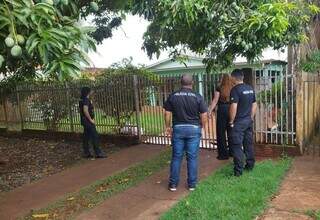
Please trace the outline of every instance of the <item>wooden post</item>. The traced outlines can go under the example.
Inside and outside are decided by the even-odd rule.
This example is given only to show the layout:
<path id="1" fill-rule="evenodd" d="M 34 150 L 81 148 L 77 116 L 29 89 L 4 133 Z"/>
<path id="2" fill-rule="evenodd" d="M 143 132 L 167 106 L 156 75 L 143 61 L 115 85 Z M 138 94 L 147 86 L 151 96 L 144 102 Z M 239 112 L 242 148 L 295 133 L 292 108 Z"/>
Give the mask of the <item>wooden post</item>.
<path id="1" fill-rule="evenodd" d="M 5 126 L 8 130 L 8 120 L 6 102 L 7 102 L 5 94 L 2 88 L 1 91 L 1 97 L 3 105 L 4 114 L 5 120 Z"/>
<path id="2" fill-rule="evenodd" d="M 17 86 L 16 89 L 16 93 L 17 101 L 19 112 L 21 126 L 21 130 L 25 129 L 24 128 L 24 120 L 22 110 L 20 98 L 19 92 Z"/>
<path id="3" fill-rule="evenodd" d="M 133 78 L 133 82 L 134 96 L 135 106 L 137 122 L 137 126 L 138 132 L 137 130 L 139 142 L 143 141 L 142 140 L 141 127 L 141 116 L 140 107 L 139 90 L 139 84 L 138 80 L 137 75 L 134 75 Z"/>
<path id="4" fill-rule="evenodd" d="M 67 104 L 69 113 L 70 123 L 71 132 L 74 132 L 74 124 L 72 112 L 72 107 L 70 99 L 70 93 L 69 89 L 70 89 L 67 82 L 65 84 L 67 99 Z"/>

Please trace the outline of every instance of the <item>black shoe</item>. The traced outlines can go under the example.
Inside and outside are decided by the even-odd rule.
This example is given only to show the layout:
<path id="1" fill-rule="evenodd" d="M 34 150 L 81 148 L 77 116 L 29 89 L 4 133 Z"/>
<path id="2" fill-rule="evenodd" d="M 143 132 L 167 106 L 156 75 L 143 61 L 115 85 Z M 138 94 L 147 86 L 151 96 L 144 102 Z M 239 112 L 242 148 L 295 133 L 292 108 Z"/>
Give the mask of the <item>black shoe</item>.
<path id="1" fill-rule="evenodd" d="M 239 177 L 242 176 L 242 173 L 238 172 L 235 172 L 234 175 L 235 177 Z"/>
<path id="2" fill-rule="evenodd" d="M 244 167 L 244 171 L 245 170 L 249 172 L 253 170 L 253 167 L 245 165 L 247 166 Z"/>
<path id="3" fill-rule="evenodd" d="M 99 154 L 101 155 L 97 155 L 96 158 L 98 159 L 107 158 L 107 156 L 103 154 Z"/>
<path id="4" fill-rule="evenodd" d="M 94 157 L 90 154 L 86 155 L 83 155 L 83 158 L 88 159 L 90 159 Z"/>
<path id="5" fill-rule="evenodd" d="M 217 156 L 217 159 L 220 160 L 229 160 L 229 157 L 227 156 L 223 157 L 221 156 Z"/>

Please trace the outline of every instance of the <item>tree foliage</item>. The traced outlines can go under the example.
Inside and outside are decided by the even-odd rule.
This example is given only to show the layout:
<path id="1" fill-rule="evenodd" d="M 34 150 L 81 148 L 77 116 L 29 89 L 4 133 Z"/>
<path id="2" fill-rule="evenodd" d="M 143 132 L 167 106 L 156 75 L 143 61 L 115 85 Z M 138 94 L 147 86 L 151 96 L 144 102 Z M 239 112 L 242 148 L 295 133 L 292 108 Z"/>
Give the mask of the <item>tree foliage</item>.
<path id="1" fill-rule="evenodd" d="M 320 11 L 318 7 L 305 1 L 293 0 L 294 1 L 274 0 L 226 0 L 222 1 L 200 0 L 151 0 L 147 1 L 133 1 L 133 6 L 134 12 L 144 16 L 151 21 L 147 31 L 144 36 L 144 47 L 151 58 L 154 54 L 159 55 L 160 51 L 169 48 L 173 50 L 173 55 L 177 55 L 186 50 L 208 57 L 204 60 L 208 65 L 209 70 L 215 67 L 226 67 L 230 65 L 237 56 L 242 56 L 252 61 L 260 56 L 265 48 L 280 49 L 287 45 L 299 43 L 307 39 L 305 32 L 312 17 Z"/>
<path id="2" fill-rule="evenodd" d="M 306 72 L 311 73 L 319 73 L 320 69 L 320 51 L 318 50 L 316 50 L 311 53 L 312 54 L 307 55 L 307 57 L 301 61 L 300 65 L 300 69 L 301 69 Z"/>
<path id="3" fill-rule="evenodd" d="M 89 50 L 95 49 L 96 40 L 101 43 L 103 39 L 111 36 L 111 29 L 118 27 L 121 23 L 121 19 L 119 10 L 123 5 L 118 2 L 122 1 L 101 1 L 97 2 L 84 0 L 77 1 L 73 0 L 0 0 L 0 79 L 2 79 L 2 85 L 17 81 L 35 77 L 38 73 L 56 79 L 67 79 L 76 76 L 80 71 L 82 65 L 88 65 L 88 58 L 86 54 Z M 86 27 L 80 23 L 87 18 L 91 18 L 96 28 Z"/>

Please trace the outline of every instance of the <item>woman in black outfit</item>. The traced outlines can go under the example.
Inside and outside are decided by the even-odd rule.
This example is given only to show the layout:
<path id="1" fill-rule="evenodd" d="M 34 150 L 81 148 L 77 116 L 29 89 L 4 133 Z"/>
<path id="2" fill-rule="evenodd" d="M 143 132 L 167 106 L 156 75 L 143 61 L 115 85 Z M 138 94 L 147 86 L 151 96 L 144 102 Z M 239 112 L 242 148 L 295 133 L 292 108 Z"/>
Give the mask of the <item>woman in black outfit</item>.
<path id="1" fill-rule="evenodd" d="M 93 157 L 90 152 L 89 147 L 89 142 L 90 140 L 92 144 L 94 149 L 96 158 L 104 158 L 106 157 L 102 152 L 99 146 L 99 136 L 97 132 L 95 123 L 94 118 L 95 117 L 94 112 L 94 107 L 90 99 L 90 97 L 92 94 L 91 88 L 87 87 L 83 87 L 81 90 L 81 97 L 79 103 L 79 108 L 81 120 L 81 126 L 82 124 L 84 130 L 83 135 L 83 145 L 84 157 L 87 158 L 91 158 Z"/>
<path id="2" fill-rule="evenodd" d="M 222 76 L 221 82 L 219 86 L 214 93 L 214 97 L 209 108 L 209 117 L 211 117 L 213 111 L 215 110 L 216 106 L 218 107 L 217 112 L 216 130 L 217 134 L 217 141 L 218 155 L 217 160 L 228 160 L 231 155 L 231 151 L 228 147 L 227 142 L 229 119 L 230 95 L 231 90 L 235 84 L 232 78 L 227 73 Z"/>

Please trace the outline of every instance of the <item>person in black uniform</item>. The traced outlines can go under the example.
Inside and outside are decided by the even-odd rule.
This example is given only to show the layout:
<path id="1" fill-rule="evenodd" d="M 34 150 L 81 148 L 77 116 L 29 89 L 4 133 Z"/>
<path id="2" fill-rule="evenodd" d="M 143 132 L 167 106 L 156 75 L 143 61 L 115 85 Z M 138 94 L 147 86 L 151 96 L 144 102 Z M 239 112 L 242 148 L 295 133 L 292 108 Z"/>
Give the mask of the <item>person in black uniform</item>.
<path id="1" fill-rule="evenodd" d="M 229 119 L 230 95 L 231 90 L 235 84 L 233 78 L 228 74 L 224 74 L 222 77 L 221 82 L 219 86 L 216 90 L 208 112 L 209 118 L 211 118 L 212 113 L 218 105 L 217 114 L 216 130 L 217 134 L 217 145 L 218 153 L 217 160 L 228 160 L 231 155 L 231 151 L 228 146 L 227 141 L 227 136 L 229 136 L 229 131 L 228 127 Z"/>
<path id="2" fill-rule="evenodd" d="M 234 160 L 234 176 L 241 176 L 244 169 L 248 170 L 252 170 L 254 167 L 255 161 L 253 145 L 253 120 L 256 113 L 257 106 L 256 101 L 254 89 L 249 85 L 248 85 L 243 82 L 244 76 L 242 70 L 237 69 L 232 72 L 231 76 L 236 80 L 236 84 L 231 91 L 230 98 L 231 102 L 230 111 L 230 135 L 231 147 Z M 244 155 L 246 158 L 246 163 L 245 168 L 243 163 L 244 159 Z"/>
<path id="3" fill-rule="evenodd" d="M 83 87 L 81 90 L 81 97 L 79 103 L 79 109 L 81 120 L 81 126 L 82 124 L 84 130 L 83 135 L 83 145 L 84 157 L 87 158 L 92 158 L 92 156 L 89 149 L 89 142 L 90 140 L 92 144 L 94 149 L 96 158 L 104 158 L 106 157 L 102 152 L 99 146 L 99 139 L 94 119 L 95 116 L 94 111 L 94 107 L 90 99 L 90 95 L 93 93 L 89 87 Z"/>
<path id="4" fill-rule="evenodd" d="M 193 82 L 191 75 L 183 75 L 181 81 L 181 89 L 171 94 L 168 98 L 164 105 L 165 113 L 166 134 L 170 137 L 172 132 L 172 156 L 170 169 L 169 190 L 174 192 L 179 183 L 180 169 L 184 153 L 186 153 L 187 160 L 188 180 L 188 186 L 190 191 L 194 190 L 197 184 L 198 170 L 198 155 L 202 128 L 205 127 L 208 119 L 207 112 L 208 109 L 202 96 L 192 90 Z M 171 127 L 171 121 L 173 125 Z"/>

